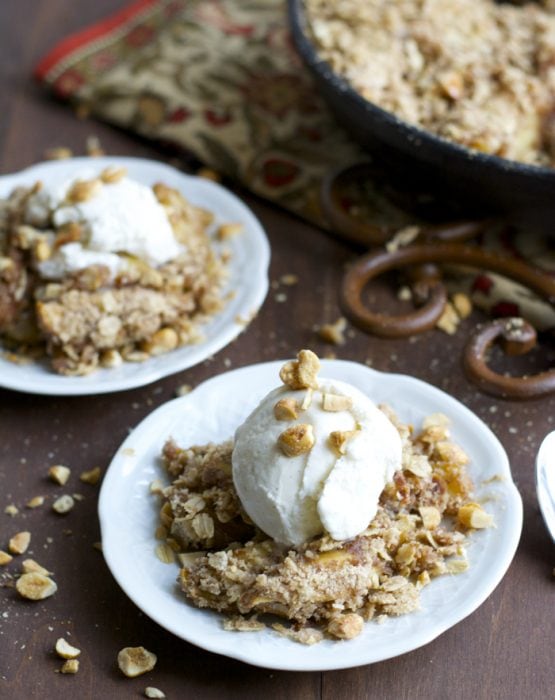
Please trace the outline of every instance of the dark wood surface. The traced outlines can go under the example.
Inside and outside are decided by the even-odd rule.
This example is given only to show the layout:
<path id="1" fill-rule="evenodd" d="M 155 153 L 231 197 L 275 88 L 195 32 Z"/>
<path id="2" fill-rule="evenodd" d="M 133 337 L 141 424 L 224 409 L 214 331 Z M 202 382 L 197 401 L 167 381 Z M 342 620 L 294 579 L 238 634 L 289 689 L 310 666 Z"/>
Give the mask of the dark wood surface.
<path id="1" fill-rule="evenodd" d="M 481 396 L 462 376 L 458 357 L 473 317 L 454 338 L 435 331 L 414 342 L 376 340 L 354 330 L 337 357 L 371 363 L 377 369 L 411 374 L 443 388 L 472 408 L 495 432 L 509 453 L 514 475 L 524 501 L 524 530 L 516 558 L 499 587 L 475 613 L 421 649 L 382 663 L 341 672 L 291 673 L 259 669 L 197 649 L 166 632 L 143 615 L 120 590 L 93 545 L 99 538 L 96 500 L 98 489 L 75 481 L 78 473 L 95 465 L 107 466 L 114 452 L 133 426 L 160 404 L 173 397 L 175 388 L 185 382 L 194 385 L 233 366 L 287 357 L 306 345 L 322 353 L 326 348 L 314 337 L 313 324 L 338 318 L 337 288 L 344 264 L 355 252 L 316 229 L 238 190 L 266 227 L 272 246 L 271 280 L 285 273 L 298 273 L 300 284 L 286 289 L 288 303 L 279 303 L 272 289 L 258 318 L 237 341 L 197 367 L 142 389 L 98 397 L 52 398 L 0 391 L 0 549 L 14 532 L 25 529 L 32 531 L 31 555 L 55 572 L 60 591 L 47 601 L 31 604 L 18 598 L 12 588 L 0 588 L 0 698 L 110 698 L 139 697 L 147 684 L 161 688 L 169 698 L 455 698 L 547 698 L 555 688 L 553 547 L 539 515 L 534 488 L 534 458 L 542 437 L 554 427 L 555 399 L 518 404 Z M 29 77 L 35 61 L 61 37 L 125 4 L 111 0 L 1 0 L 0 13 L 0 173 L 13 172 L 41 159 L 45 148 L 65 144 L 81 154 L 88 134 L 98 134 L 108 153 L 163 158 L 158 150 L 134 137 L 94 122 L 77 120 L 67 106 L 49 100 Z M 28 499 L 40 493 L 51 497 L 58 489 L 46 479 L 46 469 L 53 463 L 69 464 L 73 471 L 73 488 L 86 496 L 66 518 L 58 517 L 47 507 L 29 511 L 22 507 Z M 136 679 L 124 679 L 114 664 L 119 648 L 142 644 L 159 655 L 154 672 Z M 82 650 L 80 672 L 74 677 L 54 673 L 61 666 L 52 651 L 55 640 L 67 631 Z M 15 518 L 4 515 L 4 507 L 12 502 L 23 508 Z M 538 355 L 538 366 L 546 360 Z"/>

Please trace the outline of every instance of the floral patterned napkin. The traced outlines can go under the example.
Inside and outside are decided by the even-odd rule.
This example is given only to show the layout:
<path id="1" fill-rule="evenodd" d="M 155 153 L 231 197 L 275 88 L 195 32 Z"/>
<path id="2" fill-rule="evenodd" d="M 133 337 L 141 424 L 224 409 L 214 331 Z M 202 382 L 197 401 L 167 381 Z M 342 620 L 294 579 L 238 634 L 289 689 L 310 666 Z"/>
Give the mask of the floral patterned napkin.
<path id="1" fill-rule="evenodd" d="M 330 169 L 366 158 L 362 152 L 336 124 L 318 94 L 293 47 L 287 26 L 286 0 L 139 0 L 115 15 L 62 41 L 37 65 L 36 76 L 62 98 L 73 102 L 97 117 L 161 142 L 168 142 L 188 150 L 212 168 L 240 182 L 254 192 L 315 223 L 325 227 L 319 204 L 320 182 Z M 466 277 L 464 285 L 472 294 L 475 302 L 499 315 L 522 314 L 540 328 L 555 328 L 555 310 L 518 286 L 493 274 Z M 555 275 L 555 252 L 547 239 L 521 234 L 503 235 L 487 244 L 530 260 Z"/>

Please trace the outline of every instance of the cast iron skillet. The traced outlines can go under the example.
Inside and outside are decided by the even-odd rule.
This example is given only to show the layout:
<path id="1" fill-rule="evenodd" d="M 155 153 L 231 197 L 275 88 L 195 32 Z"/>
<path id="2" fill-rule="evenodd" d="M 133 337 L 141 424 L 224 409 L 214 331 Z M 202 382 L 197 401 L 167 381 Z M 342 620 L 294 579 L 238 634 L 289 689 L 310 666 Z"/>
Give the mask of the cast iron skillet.
<path id="1" fill-rule="evenodd" d="M 419 190 L 423 186 L 457 200 L 475 209 L 506 214 L 555 229 L 555 185 L 555 168 L 533 166 L 470 150 L 406 123 L 362 97 L 318 55 L 306 32 L 306 22 L 302 0 L 288 0 L 290 25 L 294 42 L 302 58 L 312 74 L 320 93 L 338 120 L 353 138 L 372 153 L 382 167 L 388 170 L 393 179 L 401 179 L 404 184 L 410 186 L 411 180 Z"/>

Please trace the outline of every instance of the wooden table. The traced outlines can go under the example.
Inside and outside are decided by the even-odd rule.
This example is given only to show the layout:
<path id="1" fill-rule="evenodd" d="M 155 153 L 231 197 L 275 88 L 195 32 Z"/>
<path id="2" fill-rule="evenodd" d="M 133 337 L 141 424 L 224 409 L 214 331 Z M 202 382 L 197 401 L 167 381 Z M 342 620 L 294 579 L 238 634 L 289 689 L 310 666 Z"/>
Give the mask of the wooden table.
<path id="1" fill-rule="evenodd" d="M 139 697 L 147 684 L 161 688 L 169 698 L 415 698 L 547 698 L 555 687 L 553 588 L 554 549 L 538 513 L 533 476 L 534 458 L 542 436 L 554 427 L 555 398 L 522 404 L 494 400 L 478 393 L 462 376 L 458 358 L 472 319 L 453 338 L 436 331 L 414 342 L 377 340 L 354 330 L 338 353 L 339 358 L 369 362 L 380 370 L 408 373 L 440 386 L 471 407 L 494 431 L 507 449 L 524 503 L 524 529 L 519 549 L 509 572 L 490 598 L 472 615 L 427 646 L 396 659 L 358 669 L 321 673 L 286 673 L 255 668 L 201 650 L 172 636 L 143 615 L 122 593 L 92 544 L 100 539 L 96 505 L 98 488 L 83 484 L 73 487 L 86 497 L 63 519 L 46 506 L 30 511 L 22 506 L 38 493 L 51 497 L 58 489 L 45 478 L 48 466 L 55 463 L 69 464 L 75 475 L 95 465 L 108 466 L 112 455 L 132 427 L 157 406 L 173 397 L 176 387 L 185 382 L 195 385 L 227 368 L 290 356 L 306 345 L 322 353 L 326 347 L 314 336 L 313 325 L 338 318 L 337 289 L 343 265 L 355 252 L 341 243 L 242 191 L 238 192 L 265 225 L 273 249 L 271 280 L 287 273 L 299 274 L 300 284 L 284 289 L 289 301 L 280 303 L 272 289 L 259 316 L 245 334 L 210 360 L 192 369 L 142 389 L 98 397 L 52 398 L 0 391 L 0 548 L 14 532 L 25 529 L 32 531 L 31 555 L 55 572 L 60 591 L 53 598 L 34 604 L 19 599 L 11 587 L 0 588 L 0 698 L 108 698 Z M 45 148 L 64 144 L 81 154 L 88 134 L 97 134 L 108 153 L 161 158 L 159 151 L 145 142 L 95 122 L 77 120 L 66 106 L 49 100 L 29 77 L 35 61 L 62 36 L 110 12 L 121 0 L 74 1 L 60 0 L 4 0 L 0 5 L 0 172 L 13 172 L 41 159 Z M 154 672 L 134 680 L 123 677 L 114 663 L 119 648 L 141 644 L 156 652 L 159 660 Z M 67 632 L 82 651 L 80 672 L 74 677 L 55 673 L 61 664 L 52 652 L 55 639 Z M 2 512 L 9 503 L 20 505 L 20 513 L 13 518 Z M 538 366 L 547 361 L 539 355 Z"/>

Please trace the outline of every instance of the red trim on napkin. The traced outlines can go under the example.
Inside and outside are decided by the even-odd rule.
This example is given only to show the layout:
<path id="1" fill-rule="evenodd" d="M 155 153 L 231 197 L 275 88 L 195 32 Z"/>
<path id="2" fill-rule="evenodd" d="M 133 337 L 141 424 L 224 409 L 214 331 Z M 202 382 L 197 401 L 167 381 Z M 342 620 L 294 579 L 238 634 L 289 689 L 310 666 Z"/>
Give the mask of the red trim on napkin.
<path id="1" fill-rule="evenodd" d="M 48 73 L 61 62 L 68 58 L 71 54 L 98 39 L 104 37 L 136 17 L 142 11 L 157 4 L 159 0 L 137 0 L 137 1 L 107 18 L 69 36 L 58 44 L 39 62 L 34 71 L 35 77 L 40 80 L 45 79 Z"/>

